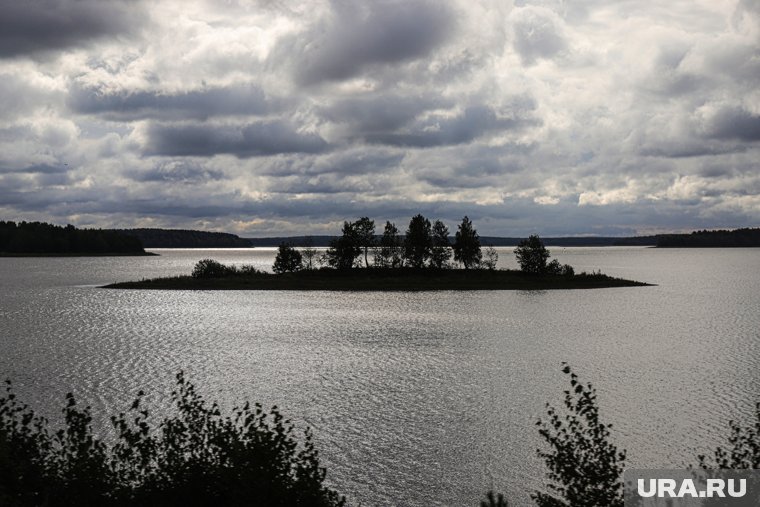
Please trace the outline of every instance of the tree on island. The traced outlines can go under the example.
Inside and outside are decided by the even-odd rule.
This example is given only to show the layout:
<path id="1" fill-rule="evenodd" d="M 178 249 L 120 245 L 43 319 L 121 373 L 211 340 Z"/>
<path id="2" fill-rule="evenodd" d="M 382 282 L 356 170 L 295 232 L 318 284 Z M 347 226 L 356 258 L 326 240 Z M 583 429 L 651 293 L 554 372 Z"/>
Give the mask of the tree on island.
<path id="1" fill-rule="evenodd" d="M 302 266 L 302 254 L 297 250 L 288 244 L 284 243 L 281 243 L 273 265 L 273 271 L 279 274 L 289 272 L 294 272 L 300 270 Z"/>
<path id="2" fill-rule="evenodd" d="M 191 274 L 192 278 L 200 279 L 203 278 L 220 278 L 234 274 L 234 267 L 226 266 L 215 260 L 211 259 L 202 259 L 195 264 Z"/>
<path id="3" fill-rule="evenodd" d="M 326 253 L 326 259 L 328 264 L 333 267 L 339 269 L 351 269 L 357 257 L 361 254 L 362 250 L 358 234 L 354 223 L 344 221 L 341 237 L 331 240 Z"/>
<path id="4" fill-rule="evenodd" d="M 318 251 L 314 246 L 314 242 L 312 237 L 308 235 L 305 239 L 303 243 L 303 247 L 300 252 L 302 256 L 303 269 L 310 270 L 314 269 L 318 262 L 319 254 L 318 256 Z"/>
<path id="5" fill-rule="evenodd" d="M 436 220 L 432 227 L 432 249 L 430 259 L 430 263 L 431 267 L 439 269 L 447 268 L 449 260 L 452 256 L 451 247 L 448 237 L 449 235 L 449 231 L 446 225 L 441 220 Z"/>
<path id="6" fill-rule="evenodd" d="M 526 273 L 535 274 L 547 274 L 547 261 L 550 256 L 549 252 L 545 247 L 538 235 L 531 235 L 528 239 L 522 240 L 514 250 L 516 257 L 522 271 Z"/>
<path id="7" fill-rule="evenodd" d="M 426 262 L 431 257 L 432 247 L 431 225 L 430 221 L 420 214 L 411 218 L 404 242 L 404 257 L 411 267 L 418 268 L 424 267 Z"/>
<path id="8" fill-rule="evenodd" d="M 478 266 L 482 258 L 481 246 L 479 237 L 476 230 L 473 228 L 471 220 L 466 216 L 464 216 L 462 222 L 458 227 L 458 230 L 455 235 L 455 242 L 453 246 L 454 256 L 455 260 L 462 263 L 466 269 Z"/>
<path id="9" fill-rule="evenodd" d="M 367 217 L 362 217 L 352 224 L 355 230 L 359 245 L 364 251 L 365 267 L 369 268 L 368 255 L 368 251 L 375 243 L 375 223 Z"/>
<path id="10" fill-rule="evenodd" d="M 483 255 L 483 259 L 481 260 L 480 267 L 483 269 L 491 270 L 495 270 L 498 262 L 498 254 L 493 246 L 490 245 L 485 248 Z"/>
<path id="11" fill-rule="evenodd" d="M 391 221 L 386 221 L 383 234 L 380 240 L 380 244 L 375 256 L 375 265 L 381 268 L 398 268 L 403 266 L 403 242 L 399 234 L 398 228 Z"/>

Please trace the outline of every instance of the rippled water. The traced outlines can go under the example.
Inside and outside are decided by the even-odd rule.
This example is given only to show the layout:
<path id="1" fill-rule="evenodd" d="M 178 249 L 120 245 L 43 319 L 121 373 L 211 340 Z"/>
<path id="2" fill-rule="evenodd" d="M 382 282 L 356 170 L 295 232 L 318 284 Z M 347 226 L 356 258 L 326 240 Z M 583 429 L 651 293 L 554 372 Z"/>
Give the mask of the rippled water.
<path id="1" fill-rule="evenodd" d="M 475 505 L 489 487 L 506 493 L 515 506 L 528 504 L 530 491 L 543 485 L 544 467 L 535 452 L 540 443 L 534 423 L 544 412 L 544 402 L 560 404 L 565 382 L 559 364 L 568 360 L 583 380 L 592 381 L 599 390 L 603 418 L 614 423 L 614 440 L 629 451 L 629 464 L 649 467 L 682 465 L 725 440 L 729 418 L 749 421 L 755 402 L 760 401 L 760 249 L 664 250 L 641 248 L 557 248 L 552 254 L 578 271 L 601 269 L 604 273 L 659 284 L 655 287 L 570 291 L 349 293 L 256 291 L 208 292 L 115 291 L 95 288 L 104 283 L 188 272 L 198 259 L 209 257 L 225 262 L 271 265 L 275 249 L 233 250 L 157 250 L 161 257 L 71 258 L 0 258 L 0 376 L 11 378 L 22 398 L 44 413 L 56 417 L 68 390 L 93 407 L 103 432 L 108 431 L 107 415 L 126 409 L 136 390 L 147 389 L 155 406 L 164 406 L 176 372 L 183 368 L 203 393 L 229 406 L 246 399 L 278 406 L 300 426 L 311 425 L 332 485 L 362 505 Z M 515 267 L 510 249 L 499 249 L 504 266 Z"/>

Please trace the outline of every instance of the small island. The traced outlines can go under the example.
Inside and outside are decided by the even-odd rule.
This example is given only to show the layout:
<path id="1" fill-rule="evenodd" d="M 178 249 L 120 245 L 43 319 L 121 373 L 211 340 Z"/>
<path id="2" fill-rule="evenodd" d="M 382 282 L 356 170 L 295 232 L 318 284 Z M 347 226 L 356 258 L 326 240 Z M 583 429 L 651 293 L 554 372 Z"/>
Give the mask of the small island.
<path id="1" fill-rule="evenodd" d="M 212 278 L 197 278 L 190 276 L 169 277 L 138 281 L 117 283 L 105 286 L 105 288 L 120 289 L 197 290 L 299 290 L 366 291 L 430 291 L 453 290 L 526 290 L 581 289 L 645 286 L 649 284 L 610 277 L 599 273 L 591 274 L 584 273 L 570 276 L 558 275 L 532 276 L 517 270 L 472 270 L 456 269 L 436 271 L 420 271 L 412 268 L 380 269 L 371 268 L 349 272 L 322 268 L 317 270 L 305 270 L 293 273 L 277 274 L 262 272 Z"/>
<path id="2" fill-rule="evenodd" d="M 401 236 L 395 224 L 387 222 L 382 236 L 376 238 L 374 222 L 365 216 L 354 222 L 344 222 L 342 235 L 331 241 L 328 249 L 322 254 L 310 245 L 298 249 L 288 244 L 281 244 L 270 273 L 248 266 L 228 266 L 211 259 L 200 260 L 189 275 L 110 284 L 103 288 L 124 289 L 196 290 L 306 290 L 385 291 L 495 290 L 527 290 L 580 289 L 645 286 L 650 284 L 611 277 L 600 273 L 576 273 L 570 265 L 562 265 L 556 260 L 548 261 L 550 254 L 538 236 L 534 235 L 519 243 L 515 251 L 521 270 L 496 269 L 498 254 L 493 247 L 482 248 L 479 237 L 468 217 L 463 218 L 452 245 L 447 227 L 439 220 L 432 223 L 420 214 L 411 219 L 406 235 Z"/>

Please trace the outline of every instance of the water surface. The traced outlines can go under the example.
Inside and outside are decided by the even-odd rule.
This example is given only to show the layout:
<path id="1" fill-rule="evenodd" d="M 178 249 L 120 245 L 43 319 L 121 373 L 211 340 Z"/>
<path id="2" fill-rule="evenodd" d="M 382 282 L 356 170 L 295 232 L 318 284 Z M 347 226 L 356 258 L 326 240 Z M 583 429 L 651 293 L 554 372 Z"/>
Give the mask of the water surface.
<path id="1" fill-rule="evenodd" d="M 628 450 L 630 466 L 681 466 L 725 440 L 729 418 L 748 422 L 760 395 L 760 249 L 553 248 L 553 256 L 577 268 L 654 283 L 659 286 L 575 291 L 371 292 L 218 291 L 122 291 L 97 289 L 103 283 L 188 273 L 196 261 L 205 258 L 270 267 L 276 249 L 227 250 L 155 250 L 161 257 L 33 258 L 0 258 L 0 376 L 11 378 L 22 398 L 44 413 L 57 419 L 66 392 L 74 391 L 82 401 L 93 406 L 101 431 L 108 432 L 107 415 L 126 409 L 136 391 L 145 388 L 156 407 L 164 406 L 176 372 L 182 368 L 203 393 L 229 407 L 246 399 L 278 406 L 300 426 L 311 425 L 332 485 L 362 505 L 475 505 L 489 487 L 506 492 L 514 505 L 529 505 L 529 491 L 542 487 L 545 470 L 535 451 L 541 445 L 534 423 L 545 412 L 544 403 L 560 404 L 566 384 L 559 363 L 567 360 L 584 380 L 592 381 L 599 390 L 603 419 L 614 423 L 614 440 Z M 499 249 L 502 267 L 516 267 L 510 248 Z"/>

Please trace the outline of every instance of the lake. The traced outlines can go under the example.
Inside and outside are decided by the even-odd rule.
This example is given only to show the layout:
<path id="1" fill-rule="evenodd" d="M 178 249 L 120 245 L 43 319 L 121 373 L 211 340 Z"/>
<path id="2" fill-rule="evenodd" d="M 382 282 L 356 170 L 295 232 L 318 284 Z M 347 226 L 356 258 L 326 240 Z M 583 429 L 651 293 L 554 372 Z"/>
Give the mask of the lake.
<path id="1" fill-rule="evenodd" d="M 228 407 L 250 400 L 277 406 L 301 428 L 311 425 L 330 483 L 356 505 L 476 505 L 490 487 L 507 494 L 512 506 L 530 505 L 529 492 L 544 486 L 545 469 L 535 450 L 542 445 L 534 423 L 545 414 L 545 402 L 558 406 L 568 385 L 560 364 L 567 360 L 581 379 L 596 386 L 603 420 L 613 423 L 613 440 L 628 451 L 629 467 L 679 467 L 696 462 L 696 456 L 726 442 L 729 419 L 750 423 L 760 392 L 760 249 L 664 249 L 611 247 L 607 248 L 551 248 L 554 257 L 577 268 L 658 284 L 652 287 L 564 291 L 394 292 L 182 291 L 123 291 L 99 289 L 98 284 L 188 273 L 201 258 L 271 267 L 276 249 L 192 250 L 154 250 L 159 257 L 0 258 L 0 377 L 12 379 L 20 398 L 58 423 L 66 392 L 73 391 L 81 402 L 92 406 L 100 432 L 109 433 L 108 416 L 127 409 L 137 390 L 146 389 L 150 407 L 166 407 L 176 371 L 184 370 L 202 393 Z M 510 248 L 498 248 L 501 267 L 517 267 Z"/>

